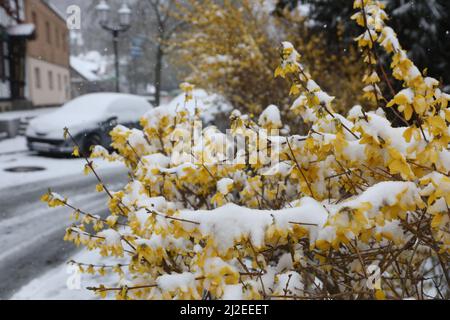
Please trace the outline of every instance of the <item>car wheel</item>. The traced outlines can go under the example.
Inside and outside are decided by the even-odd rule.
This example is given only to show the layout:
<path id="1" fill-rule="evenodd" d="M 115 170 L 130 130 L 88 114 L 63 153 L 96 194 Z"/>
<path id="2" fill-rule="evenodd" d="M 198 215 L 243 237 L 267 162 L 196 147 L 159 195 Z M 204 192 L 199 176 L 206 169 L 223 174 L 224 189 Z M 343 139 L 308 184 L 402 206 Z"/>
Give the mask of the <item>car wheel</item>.
<path id="1" fill-rule="evenodd" d="M 83 156 L 89 156 L 91 152 L 91 147 L 94 146 L 98 145 L 102 145 L 102 140 L 99 134 L 94 133 L 92 134 L 87 135 L 83 141 L 82 147 L 80 151 L 81 151 Z"/>

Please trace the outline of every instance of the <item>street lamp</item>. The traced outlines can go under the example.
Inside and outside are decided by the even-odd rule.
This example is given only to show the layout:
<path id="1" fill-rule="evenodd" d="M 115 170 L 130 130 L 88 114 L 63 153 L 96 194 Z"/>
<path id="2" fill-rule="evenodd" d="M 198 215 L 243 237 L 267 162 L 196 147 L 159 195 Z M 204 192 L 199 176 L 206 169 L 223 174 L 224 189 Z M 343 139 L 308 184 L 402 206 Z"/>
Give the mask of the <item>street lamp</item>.
<path id="1" fill-rule="evenodd" d="M 116 92 L 120 92 L 120 87 L 119 80 L 120 76 L 119 71 L 119 59 L 118 48 L 119 34 L 126 31 L 130 28 L 131 24 L 131 11 L 127 4 L 123 3 L 121 7 L 118 11 L 119 19 L 119 24 L 108 24 L 110 9 L 110 7 L 106 1 L 107 0 L 100 0 L 99 4 L 95 7 L 98 14 L 101 27 L 105 30 L 112 32 L 114 49 L 115 59 L 116 85 Z"/>
<path id="2" fill-rule="evenodd" d="M 110 8 L 110 7 L 105 0 L 102 0 L 96 7 L 100 20 L 100 24 L 106 24 L 108 19 Z"/>
<path id="3" fill-rule="evenodd" d="M 119 13 L 119 17 L 120 25 L 123 26 L 130 26 L 131 24 L 131 11 L 125 2 L 121 7 L 118 12 Z"/>

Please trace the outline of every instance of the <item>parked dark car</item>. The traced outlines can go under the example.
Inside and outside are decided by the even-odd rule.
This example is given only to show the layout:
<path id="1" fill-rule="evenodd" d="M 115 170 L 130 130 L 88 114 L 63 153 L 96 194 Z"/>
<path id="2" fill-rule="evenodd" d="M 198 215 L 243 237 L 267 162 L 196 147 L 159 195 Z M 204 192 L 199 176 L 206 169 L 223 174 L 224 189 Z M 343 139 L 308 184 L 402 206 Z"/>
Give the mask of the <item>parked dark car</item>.
<path id="1" fill-rule="evenodd" d="M 66 126 L 77 142 L 83 154 L 88 154 L 90 147 L 94 145 L 101 145 L 108 148 L 111 142 L 109 132 L 115 125 L 120 124 L 130 127 L 139 127 L 139 118 L 153 107 L 145 98 L 129 94 L 109 93 L 95 93 L 79 97 L 67 103 L 54 112 L 40 116 L 32 120 L 29 125 L 26 132 L 27 144 L 30 150 L 42 153 L 61 154 L 68 154 L 72 153 L 74 145 L 72 141 L 64 139 L 64 129 Z"/>

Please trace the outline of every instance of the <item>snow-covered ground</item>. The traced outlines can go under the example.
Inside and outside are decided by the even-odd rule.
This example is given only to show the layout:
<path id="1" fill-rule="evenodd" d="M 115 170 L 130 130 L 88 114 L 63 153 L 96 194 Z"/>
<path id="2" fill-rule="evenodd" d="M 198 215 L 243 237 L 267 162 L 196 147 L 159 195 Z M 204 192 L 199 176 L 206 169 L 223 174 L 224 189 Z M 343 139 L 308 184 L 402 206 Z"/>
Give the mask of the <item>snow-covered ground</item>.
<path id="1" fill-rule="evenodd" d="M 29 255 L 34 243 L 40 242 L 48 250 L 55 250 L 54 257 L 46 257 L 45 259 L 57 260 L 56 256 L 61 255 L 61 249 L 63 230 L 71 223 L 68 210 L 60 209 L 61 213 L 47 208 L 44 203 L 39 203 L 39 199 L 48 187 L 64 192 L 72 201 L 82 204 L 84 209 L 92 212 L 101 211 L 106 203 L 105 199 L 95 193 L 95 180 L 90 177 L 84 177 L 83 172 L 85 163 L 83 159 L 46 157 L 27 151 L 25 137 L 18 137 L 0 141 L 0 191 L 5 198 L 13 197 L 13 189 L 18 194 L 26 194 L 27 199 L 21 203 L 9 202 L 1 199 L 0 214 L 1 251 L 0 258 L 0 269 L 10 272 L 10 276 L 19 278 L 24 276 L 15 270 L 14 264 L 19 263 L 25 265 L 29 263 L 24 256 Z M 91 261 L 96 254 L 83 250 L 77 252 L 74 257 L 69 256 L 62 259 L 58 266 L 51 269 L 31 282 L 16 293 L 12 298 L 21 299 L 91 299 L 96 297 L 90 292 L 82 289 L 95 283 L 97 277 L 93 276 L 82 275 L 80 290 L 69 290 L 65 284 L 71 275 L 67 265 L 65 261 L 72 259 L 79 261 Z M 125 172 L 123 165 L 119 163 L 110 163 L 100 160 L 95 160 L 100 175 L 113 180 L 112 189 L 118 189 L 117 181 L 126 182 L 126 174 L 117 178 L 116 172 Z M 27 172 L 8 172 L 4 169 L 28 166 L 42 167 L 43 171 Z M 76 250 L 73 245 L 66 243 L 63 251 Z M 24 267 L 20 269 L 22 273 L 34 272 Z M 55 247 L 46 243 L 50 239 L 57 243 Z M 106 262 L 99 259 L 98 264 Z"/>
<path id="2" fill-rule="evenodd" d="M 85 176 L 83 172 L 85 163 L 83 159 L 46 157 L 28 151 L 24 136 L 0 141 L 0 283 L 0 299 L 9 298 L 21 287 L 48 270 L 52 278 L 38 285 L 40 289 L 35 291 L 26 289 L 18 291 L 27 293 L 26 298 L 64 299 L 68 298 L 81 299 L 83 294 L 89 297 L 90 292 L 58 290 L 65 287 L 67 275 L 65 262 L 71 259 L 72 255 L 78 251 L 72 244 L 63 242 L 64 229 L 72 223 L 69 218 L 71 210 L 66 208 L 50 209 L 39 200 L 49 187 L 69 197 L 83 209 L 96 214 L 103 215 L 107 213 L 105 196 L 95 192 L 96 181 L 93 175 Z M 100 175 L 113 191 L 120 189 L 127 180 L 126 170 L 123 164 L 94 160 Z M 40 167 L 44 170 L 31 172 L 9 172 L 4 169 L 30 166 Z M 66 277 L 60 281 L 57 275 Z M 51 271 L 55 266 L 57 271 Z"/>
<path id="3" fill-rule="evenodd" d="M 27 152 L 26 140 L 23 136 L 19 136 L 11 139 L 0 140 L 0 156 L 12 153 L 20 153 Z"/>
<path id="4" fill-rule="evenodd" d="M 93 292 L 86 289 L 88 287 L 97 286 L 101 283 L 107 286 L 116 284 L 118 280 L 117 276 L 111 273 L 104 276 L 86 274 L 82 274 L 77 271 L 77 267 L 64 263 L 40 276 L 21 288 L 18 292 L 11 297 L 12 300 L 85 300 L 99 299 Z M 118 259 L 113 259 L 109 257 L 101 258 L 97 252 L 91 252 L 83 249 L 72 257 L 73 261 L 81 262 L 85 261 L 91 263 L 102 265 L 115 264 L 119 263 Z"/>
<path id="5" fill-rule="evenodd" d="M 23 137 L 15 137 L 17 138 L 0 141 L 0 189 L 33 182 L 55 178 L 59 178 L 70 175 L 82 175 L 85 163 L 84 159 L 44 157 L 36 154 L 28 152 L 26 145 L 26 139 Z M 28 167 L 30 166 L 43 168 L 45 170 L 30 172 L 9 172 L 4 170 L 19 167 Z M 101 170 L 115 168 L 122 166 L 118 163 L 111 163 L 97 159 L 95 162 Z"/>
<path id="6" fill-rule="evenodd" d="M 0 120 L 8 120 L 26 118 L 31 118 L 51 112 L 56 110 L 58 108 L 44 108 L 28 110 L 20 111 L 15 111 L 0 113 Z"/>

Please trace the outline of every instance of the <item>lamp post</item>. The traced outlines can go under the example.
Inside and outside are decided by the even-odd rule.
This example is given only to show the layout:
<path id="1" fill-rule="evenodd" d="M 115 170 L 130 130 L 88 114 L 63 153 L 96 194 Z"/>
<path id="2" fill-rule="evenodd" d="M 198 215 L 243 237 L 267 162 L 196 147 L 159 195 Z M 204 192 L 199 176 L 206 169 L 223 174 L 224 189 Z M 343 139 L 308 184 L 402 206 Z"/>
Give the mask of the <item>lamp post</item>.
<path id="1" fill-rule="evenodd" d="M 97 6 L 96 5 L 96 10 L 100 19 L 100 24 L 103 29 L 108 31 L 112 33 L 115 59 L 116 87 L 116 92 L 120 92 L 120 87 L 119 60 L 118 45 L 119 37 L 120 32 L 125 32 L 130 29 L 131 23 L 131 11 L 127 4 L 123 3 L 121 7 L 118 11 L 119 19 L 119 24 L 108 24 L 110 8 L 106 0 L 101 0 Z"/>

